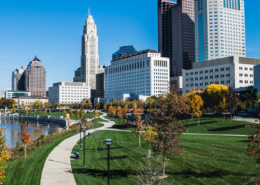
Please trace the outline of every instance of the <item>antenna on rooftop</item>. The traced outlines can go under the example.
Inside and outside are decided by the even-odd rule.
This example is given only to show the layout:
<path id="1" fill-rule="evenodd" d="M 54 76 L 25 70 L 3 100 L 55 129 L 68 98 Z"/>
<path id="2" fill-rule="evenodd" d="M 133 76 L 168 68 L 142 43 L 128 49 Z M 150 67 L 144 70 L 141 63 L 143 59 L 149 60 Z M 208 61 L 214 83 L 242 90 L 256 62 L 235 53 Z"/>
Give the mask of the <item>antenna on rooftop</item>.
<path id="1" fill-rule="evenodd" d="M 91 11 L 89 6 L 88 11 L 88 15 L 91 15 Z"/>

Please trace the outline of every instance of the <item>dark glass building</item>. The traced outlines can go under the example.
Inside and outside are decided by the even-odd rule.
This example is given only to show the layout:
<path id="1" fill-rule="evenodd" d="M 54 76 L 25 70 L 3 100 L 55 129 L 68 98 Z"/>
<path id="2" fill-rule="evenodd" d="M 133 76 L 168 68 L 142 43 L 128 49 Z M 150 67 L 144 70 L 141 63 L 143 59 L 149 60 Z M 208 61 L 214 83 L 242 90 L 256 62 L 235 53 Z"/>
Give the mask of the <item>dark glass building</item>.
<path id="1" fill-rule="evenodd" d="M 195 63 L 195 21 L 194 0 L 179 0 L 175 1 L 165 0 L 158 0 L 158 45 L 159 51 L 162 55 L 162 57 L 166 57 L 170 58 L 170 76 L 173 77 L 182 75 L 182 69 L 191 69 L 193 61 Z"/>
<path id="2" fill-rule="evenodd" d="M 113 54 L 112 55 L 112 60 L 114 60 L 114 59 L 122 56 L 126 56 L 130 54 L 137 53 L 137 49 L 136 51 L 135 46 L 131 45 L 132 46 L 121 46 L 119 50 Z"/>

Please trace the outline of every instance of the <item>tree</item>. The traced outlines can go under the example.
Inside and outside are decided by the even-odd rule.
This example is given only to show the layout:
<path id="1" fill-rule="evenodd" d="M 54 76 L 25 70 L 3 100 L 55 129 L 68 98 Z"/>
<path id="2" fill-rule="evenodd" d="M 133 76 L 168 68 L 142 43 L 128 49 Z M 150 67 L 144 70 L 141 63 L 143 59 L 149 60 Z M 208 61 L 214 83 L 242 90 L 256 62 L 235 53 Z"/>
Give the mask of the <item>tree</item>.
<path id="1" fill-rule="evenodd" d="M 70 107 L 70 109 L 73 109 L 73 104 L 71 104 Z"/>
<path id="2" fill-rule="evenodd" d="M 54 102 L 53 106 L 55 109 L 61 105 L 57 102 Z"/>
<path id="3" fill-rule="evenodd" d="M 103 107 L 106 112 L 107 109 L 107 104 L 103 104 L 105 105 Z"/>
<path id="4" fill-rule="evenodd" d="M 84 115 L 84 110 L 80 110 L 80 118 L 83 119 L 85 114 Z"/>
<path id="5" fill-rule="evenodd" d="M 116 107 L 113 107 L 112 111 L 112 115 L 113 117 L 116 113 Z"/>
<path id="6" fill-rule="evenodd" d="M 229 90 L 227 86 L 219 84 L 212 84 L 208 86 L 207 86 L 204 91 L 205 92 L 201 93 L 202 98 L 205 103 L 205 106 L 204 104 L 205 109 L 210 108 L 212 110 L 216 110 L 221 108 L 221 102 L 223 106 L 223 98 L 227 96 Z"/>
<path id="7" fill-rule="evenodd" d="M 36 108 L 35 111 L 35 115 L 38 115 L 38 112 Z"/>
<path id="8" fill-rule="evenodd" d="M 85 103 L 87 102 L 83 101 L 80 103 L 81 109 L 84 109 L 84 106 L 87 104 Z"/>
<path id="9" fill-rule="evenodd" d="M 69 117 L 72 118 L 73 116 L 73 112 L 72 108 L 69 112 Z"/>
<path id="10" fill-rule="evenodd" d="M 28 109 L 26 109 L 26 115 L 28 115 Z"/>
<path id="11" fill-rule="evenodd" d="M 95 109 L 94 112 L 94 117 L 96 117 L 96 119 L 99 115 L 97 111 Z"/>
<path id="12" fill-rule="evenodd" d="M 1 127 L 0 130 L 0 147 L 1 145 L 0 150 L 0 184 L 3 184 L 5 177 L 5 170 L 7 167 L 8 161 L 11 157 L 11 155 L 9 151 L 8 150 L 9 145 L 7 145 L 6 140 L 6 133 L 4 133 L 4 131 L 5 127 Z"/>
<path id="13" fill-rule="evenodd" d="M 113 108 L 114 107 L 110 106 L 108 108 L 108 115 L 112 115 Z"/>
<path id="14" fill-rule="evenodd" d="M 40 100 L 36 100 L 33 104 L 33 107 L 36 109 L 40 109 L 38 108 L 42 107 L 42 102 Z"/>
<path id="15" fill-rule="evenodd" d="M 32 140 L 30 138 L 30 133 L 26 130 L 28 130 L 28 123 L 26 124 L 25 125 L 23 120 L 22 122 L 21 127 L 21 138 L 22 142 L 24 145 L 25 157 L 27 157 L 26 152 L 26 148 L 27 144 L 31 142 Z"/>
<path id="16" fill-rule="evenodd" d="M 120 122 L 123 117 L 123 115 L 122 112 L 123 114 L 121 107 L 119 105 L 117 108 L 117 113 L 118 117 L 120 120 Z"/>
<path id="17" fill-rule="evenodd" d="M 101 107 L 101 102 L 99 102 L 95 105 L 97 110 L 99 110 Z"/>
<path id="18" fill-rule="evenodd" d="M 45 102 L 44 105 L 46 108 L 49 108 L 53 105 L 49 102 Z"/>
<path id="19" fill-rule="evenodd" d="M 45 115 L 46 111 L 44 109 L 43 111 L 43 115 Z"/>
<path id="20" fill-rule="evenodd" d="M 137 113 L 137 104 L 135 102 L 133 105 L 133 113 Z"/>
<path id="21" fill-rule="evenodd" d="M 67 113 L 66 110 L 63 110 L 63 117 L 66 118 L 67 117 Z"/>
<path id="22" fill-rule="evenodd" d="M 134 122 L 130 122 L 130 124 L 132 124 L 136 126 L 133 132 L 136 134 L 134 135 L 139 137 L 139 147 L 141 147 L 141 141 L 140 139 L 143 128 L 147 125 L 144 124 L 144 120 L 141 120 L 141 118 L 140 114 L 136 112 L 134 118 L 135 116 L 135 120 Z"/>
<path id="23" fill-rule="evenodd" d="M 229 92 L 227 98 L 227 108 L 231 114 L 231 122 L 232 120 L 232 113 L 234 113 L 234 111 L 238 108 L 239 104 L 239 100 L 233 89 L 229 89 Z"/>
<path id="24" fill-rule="evenodd" d="M 258 90 L 252 86 L 251 86 L 247 88 L 246 89 L 244 92 L 239 93 L 240 105 L 240 107 L 244 110 L 248 112 L 248 111 L 252 109 L 252 108 L 257 106 L 259 97 Z"/>
<path id="25" fill-rule="evenodd" d="M 126 117 L 126 115 L 128 111 L 128 105 L 125 105 L 123 110 L 123 114 L 124 116 L 122 117 Z"/>
<path id="26" fill-rule="evenodd" d="M 247 147 L 247 152 L 249 156 L 253 156 L 255 159 L 258 165 L 260 165 L 260 124 L 256 124 L 258 125 L 248 125 L 245 127 L 254 128 L 256 129 L 256 131 L 255 135 L 247 135 L 247 136 L 249 140 L 248 149 Z"/>
<path id="27" fill-rule="evenodd" d="M 153 127 L 149 125 L 146 129 L 145 131 L 143 128 L 142 137 L 145 141 L 149 143 L 148 155 L 148 159 L 151 155 L 151 143 L 157 134 L 156 127 Z"/>
<path id="28" fill-rule="evenodd" d="M 163 176 L 165 176 L 165 169 L 166 161 L 165 163 L 166 153 L 170 153 L 174 155 L 181 155 L 183 150 L 183 146 L 179 146 L 180 141 L 180 137 L 183 133 L 185 129 L 182 122 L 177 122 L 176 119 L 178 115 L 180 110 L 179 106 L 183 106 L 178 102 L 178 96 L 175 90 L 174 92 L 169 93 L 159 96 L 158 100 L 159 106 L 160 104 L 159 110 L 161 111 L 156 111 L 156 109 L 152 110 L 152 120 L 157 131 L 157 135 L 155 137 L 152 142 L 153 144 L 153 149 L 157 151 L 162 152 L 163 156 Z"/>
<path id="29" fill-rule="evenodd" d="M 189 109 L 192 114 L 192 117 L 194 113 L 195 114 L 199 117 L 200 113 L 201 113 L 201 109 L 204 103 L 204 102 L 199 94 L 200 92 L 201 91 L 196 91 L 195 88 L 193 88 L 190 90 L 191 92 L 185 95 L 186 103 L 187 104 Z"/>
<path id="30" fill-rule="evenodd" d="M 79 110 L 76 110 L 76 119 L 78 119 L 79 115 Z"/>
<path id="31" fill-rule="evenodd" d="M 16 103 L 14 99 L 10 99 L 8 102 L 8 106 L 11 107 L 13 107 Z"/>
<path id="32" fill-rule="evenodd" d="M 62 108 L 64 107 L 60 106 L 60 112 L 64 109 Z"/>
<path id="33" fill-rule="evenodd" d="M 13 113 L 16 113 L 16 108 L 14 107 L 13 109 Z"/>

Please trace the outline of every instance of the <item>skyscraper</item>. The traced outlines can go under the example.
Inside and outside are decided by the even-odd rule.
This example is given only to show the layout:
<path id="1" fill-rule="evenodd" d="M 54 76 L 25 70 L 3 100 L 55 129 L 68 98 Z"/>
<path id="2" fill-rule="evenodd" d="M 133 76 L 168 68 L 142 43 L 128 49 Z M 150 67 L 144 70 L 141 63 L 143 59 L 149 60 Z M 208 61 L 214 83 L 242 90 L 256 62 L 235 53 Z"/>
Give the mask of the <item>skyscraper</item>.
<path id="1" fill-rule="evenodd" d="M 244 5 L 244 0 L 195 0 L 196 27 L 195 31 L 196 35 L 196 62 L 204 61 L 227 57 L 232 56 L 239 56 L 246 57 L 245 34 L 245 28 Z"/>
<path id="2" fill-rule="evenodd" d="M 98 47 L 98 43 L 97 28 L 95 24 L 94 20 L 91 14 L 89 13 L 83 29 L 82 42 L 81 49 L 82 47 L 81 62 L 81 68 L 77 69 L 75 73 L 74 82 L 85 82 L 87 86 L 91 86 L 91 89 L 96 89 L 96 74 L 104 71 L 104 69 L 103 68 L 99 68 L 99 62 Z"/>
<path id="3" fill-rule="evenodd" d="M 25 71 L 25 90 L 31 92 L 31 95 L 34 96 L 46 96 L 46 72 L 44 66 L 40 60 L 36 57 L 28 64 L 27 68 Z"/>
<path id="4" fill-rule="evenodd" d="M 40 60 L 35 56 L 35 58 L 30 62 L 28 66 L 22 66 L 22 68 L 21 69 L 17 69 L 13 72 L 12 77 L 12 90 L 15 91 L 27 91 L 31 93 L 31 96 L 46 96 L 46 72 L 44 66 Z"/>
<path id="5" fill-rule="evenodd" d="M 175 1 L 163 0 L 158 0 L 158 26 L 159 50 L 162 54 L 162 56 L 170 58 L 170 73 L 171 77 L 180 76 L 182 75 L 182 69 L 191 69 L 193 61 L 195 63 L 195 23 L 194 0 L 179 0 Z"/>
<path id="6" fill-rule="evenodd" d="M 114 59 L 119 57 L 124 56 L 135 53 L 138 51 L 134 48 L 136 47 L 132 45 L 130 46 L 121 46 L 118 51 L 112 54 L 112 60 L 114 60 Z"/>

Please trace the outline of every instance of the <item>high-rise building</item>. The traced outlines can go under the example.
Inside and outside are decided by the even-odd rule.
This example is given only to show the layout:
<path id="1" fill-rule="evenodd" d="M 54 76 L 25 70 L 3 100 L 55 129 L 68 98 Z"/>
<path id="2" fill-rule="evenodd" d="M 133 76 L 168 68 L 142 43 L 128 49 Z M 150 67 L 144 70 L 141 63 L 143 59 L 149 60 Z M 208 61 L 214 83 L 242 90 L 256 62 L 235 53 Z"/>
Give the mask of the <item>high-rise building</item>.
<path id="1" fill-rule="evenodd" d="M 12 74 L 12 89 L 13 91 L 18 90 L 25 90 L 25 76 L 24 78 L 25 73 L 24 73 L 27 67 L 28 66 L 22 66 L 21 69 L 16 69 Z"/>
<path id="2" fill-rule="evenodd" d="M 96 74 L 99 73 L 104 72 L 104 69 L 99 67 L 98 43 L 97 28 L 94 21 L 93 16 L 89 13 L 83 29 L 82 42 L 81 46 L 82 50 L 81 59 L 81 68 L 75 71 L 75 76 L 73 81 L 76 82 L 85 82 L 87 86 L 91 86 L 91 89 L 96 89 Z"/>
<path id="3" fill-rule="evenodd" d="M 30 94 L 33 96 L 46 96 L 46 72 L 44 66 L 40 60 L 36 57 L 28 64 L 27 68 L 25 71 L 25 90 L 32 93 Z"/>
<path id="4" fill-rule="evenodd" d="M 112 60 L 114 60 L 114 59 L 119 57 L 124 56 L 135 53 L 138 51 L 134 48 L 136 47 L 132 45 L 130 46 L 121 46 L 118 51 L 112 54 Z"/>
<path id="5" fill-rule="evenodd" d="M 196 21 L 195 28 L 196 58 L 196 62 L 211 60 L 221 58 L 232 56 L 239 56 L 244 57 L 246 56 L 245 35 L 245 28 L 244 5 L 244 0 L 195 0 L 195 9 Z"/>
<path id="6" fill-rule="evenodd" d="M 24 66 L 20 69 L 16 69 L 12 74 L 12 90 L 15 91 L 25 91 L 30 92 L 31 96 L 46 96 L 46 72 L 44 66 L 40 60 L 35 56 L 35 58 L 30 62 L 28 66 Z"/>
<path id="7" fill-rule="evenodd" d="M 193 61 L 195 63 L 195 19 L 194 4 L 194 0 L 179 0 L 175 1 L 165 0 L 158 0 L 158 36 L 159 52 L 161 52 L 162 56 L 170 58 L 170 73 L 171 77 L 180 76 L 182 75 L 182 69 L 191 69 Z"/>
<path id="8" fill-rule="evenodd" d="M 96 92 L 95 97 L 102 98 L 104 98 L 104 73 L 98 73 L 100 74 L 96 74 Z"/>

